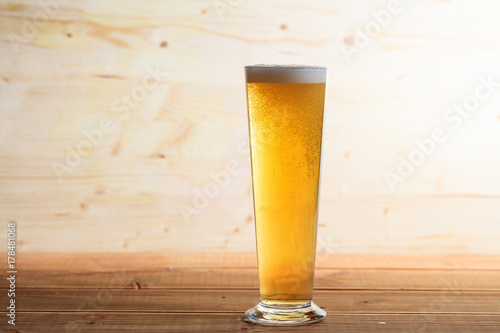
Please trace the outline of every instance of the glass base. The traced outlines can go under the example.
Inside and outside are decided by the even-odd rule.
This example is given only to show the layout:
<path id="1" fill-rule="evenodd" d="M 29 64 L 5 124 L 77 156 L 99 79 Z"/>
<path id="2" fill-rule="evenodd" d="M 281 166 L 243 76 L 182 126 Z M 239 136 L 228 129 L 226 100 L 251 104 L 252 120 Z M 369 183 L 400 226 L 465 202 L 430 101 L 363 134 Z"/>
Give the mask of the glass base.
<path id="1" fill-rule="evenodd" d="M 256 324 L 272 326 L 294 326 L 311 324 L 322 321 L 326 316 L 326 312 L 311 301 L 300 305 L 289 305 L 267 304 L 261 301 L 260 301 L 258 305 L 246 311 L 245 316 L 246 320 Z"/>

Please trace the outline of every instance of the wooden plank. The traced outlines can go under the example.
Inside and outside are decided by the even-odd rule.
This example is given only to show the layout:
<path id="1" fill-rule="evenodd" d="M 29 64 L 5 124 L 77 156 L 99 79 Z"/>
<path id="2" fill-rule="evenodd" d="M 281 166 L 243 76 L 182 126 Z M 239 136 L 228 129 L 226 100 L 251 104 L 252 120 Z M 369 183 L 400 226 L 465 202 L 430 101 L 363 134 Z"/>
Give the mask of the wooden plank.
<path id="1" fill-rule="evenodd" d="M 187 255 L 135 254 L 33 254 L 20 253 L 18 257 L 18 287 L 99 288 L 258 288 L 258 277 L 255 265 L 255 254 L 211 254 Z M 319 255 L 318 260 L 318 268 L 315 274 L 315 287 L 322 289 L 398 289 L 436 290 L 444 288 L 451 290 L 500 290 L 500 270 L 494 270 L 498 264 L 496 256 L 477 256 L 466 255 L 444 256 L 418 256 L 410 258 L 406 261 L 399 255 Z M 1 280 L 0 286 L 7 286 L 7 281 Z M 403 269 L 403 267 L 416 267 L 420 269 Z M 334 266 L 346 268 L 327 268 Z M 368 269 L 362 267 L 373 267 Z"/>
<path id="2" fill-rule="evenodd" d="M 177 313 L 194 312 L 204 313 L 225 312 L 241 313 L 257 304 L 259 297 L 258 290 L 229 290 L 225 289 L 213 290 L 151 290 L 143 289 L 137 290 L 115 289 L 18 289 L 16 296 L 16 301 L 19 306 L 18 310 L 25 312 L 43 311 L 65 312 L 69 311 L 122 312 L 173 312 Z M 436 313 L 500 314 L 500 292 L 443 291 L 379 291 L 315 290 L 313 299 L 316 303 L 330 313 Z M 0 302 L 4 303 L 8 302 L 6 292 L 0 296 Z"/>
<path id="3" fill-rule="evenodd" d="M 178 268 L 180 269 L 114 270 L 95 272 L 58 272 L 42 270 L 23 270 L 18 273 L 18 286 L 24 288 L 133 288 L 149 289 L 164 288 L 193 288 L 197 289 L 212 288 L 229 288 L 233 289 L 250 288 L 258 288 L 258 276 L 257 269 L 203 268 Z M 500 290 L 500 271 L 488 270 L 484 271 L 454 270 L 376 270 L 323 269 L 315 271 L 315 289 L 356 289 L 401 290 L 439 290 L 443 289 L 452 290 Z M 7 281 L 0 281 L 0 287 L 7 287 Z"/>
<path id="4" fill-rule="evenodd" d="M 498 332 L 500 328 L 500 315 L 464 314 L 340 314 L 330 313 L 323 322 L 305 327 L 287 328 L 266 327 L 254 325 L 243 321 L 241 314 L 206 314 L 174 313 L 127 313 L 113 312 L 109 313 L 83 312 L 79 313 L 69 312 L 18 312 L 16 319 L 16 331 L 25 330 L 31 332 L 126 332 L 233 332 L 237 331 L 268 332 L 360 332 L 453 332 L 461 333 L 480 332 Z M 3 320 L 0 324 L 0 329 L 12 331 Z"/>
<path id="5" fill-rule="evenodd" d="M 17 258 L 18 276 L 18 286 L 25 288 L 47 287 L 72 288 L 258 288 L 258 277 L 255 254 L 248 253 L 236 254 L 223 253 L 174 255 L 150 254 L 54 254 L 20 253 Z M 318 267 L 315 273 L 315 287 L 321 289 L 382 289 L 413 290 L 439 290 L 444 288 L 450 290 L 500 290 L 500 269 L 497 268 L 499 261 L 497 256 L 469 255 L 439 256 L 411 256 L 405 260 L 404 256 L 394 255 L 319 255 L 317 263 Z M 7 280 L 0 280 L 0 286 L 7 286 Z"/>

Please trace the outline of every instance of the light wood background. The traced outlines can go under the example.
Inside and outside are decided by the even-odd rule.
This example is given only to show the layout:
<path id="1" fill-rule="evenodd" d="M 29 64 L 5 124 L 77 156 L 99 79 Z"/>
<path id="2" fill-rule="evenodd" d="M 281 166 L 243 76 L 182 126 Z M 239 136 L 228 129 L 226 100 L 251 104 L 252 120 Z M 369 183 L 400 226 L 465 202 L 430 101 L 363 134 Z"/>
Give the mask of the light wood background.
<path id="1" fill-rule="evenodd" d="M 116 0 L 51 0 L 52 7 L 43 8 L 38 1 L 0 1 L 0 226 L 0 248 L 6 248 L 6 222 L 18 221 L 18 250 L 22 252 L 134 252 L 151 251 L 165 253 L 219 251 L 255 252 L 243 66 L 258 63 L 300 63 L 329 66 L 324 132 L 318 248 L 320 252 L 401 253 L 500 253 L 500 86 L 455 128 L 443 119 L 449 109 L 473 95 L 482 78 L 500 79 L 500 2 L 492 0 L 400 1 L 400 11 L 348 61 L 343 52 L 360 45 L 357 30 L 374 23 L 373 13 L 388 8 L 389 1 L 369 0 L 254 1 Z M 448 137 L 404 182 L 391 189 L 385 179 L 386 172 L 397 172 L 399 157 L 408 157 L 417 147 L 414 141 L 428 139 L 435 128 L 442 128 Z M 214 186 L 213 175 L 231 168 L 228 186 Z M 212 197 L 202 203 L 197 192 L 211 190 Z M 137 97 L 128 103 L 121 100 L 132 93 Z M 94 133 L 94 144 L 89 143 L 85 133 Z M 100 126 L 109 119 L 111 126 L 106 132 Z M 151 72 L 162 72 L 156 81 Z"/>

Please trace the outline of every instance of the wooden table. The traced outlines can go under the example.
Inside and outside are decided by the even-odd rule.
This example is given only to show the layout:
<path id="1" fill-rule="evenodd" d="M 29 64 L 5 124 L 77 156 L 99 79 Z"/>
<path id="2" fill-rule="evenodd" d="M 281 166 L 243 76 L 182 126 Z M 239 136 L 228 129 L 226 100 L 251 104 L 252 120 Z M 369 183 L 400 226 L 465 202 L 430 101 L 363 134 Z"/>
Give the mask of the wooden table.
<path id="1" fill-rule="evenodd" d="M 197 332 L 271 331 L 304 332 L 500 332 L 500 257 L 483 255 L 439 255 L 417 256 L 389 255 L 318 255 L 314 299 L 329 314 L 324 322 L 305 327 L 291 328 L 268 328 L 247 323 L 243 319 L 243 312 L 257 303 L 259 295 L 255 254 L 226 254 L 185 254 L 171 255 L 149 254 L 19 254 L 17 258 L 16 295 L 16 327 L 7 324 L 6 307 L 8 303 L 6 279 L 2 278 L 0 298 L 2 317 L 0 324 L 1 331 L 28 332 L 84 332 L 88 331 L 109 332 L 155 332 L 166 331 Z"/>

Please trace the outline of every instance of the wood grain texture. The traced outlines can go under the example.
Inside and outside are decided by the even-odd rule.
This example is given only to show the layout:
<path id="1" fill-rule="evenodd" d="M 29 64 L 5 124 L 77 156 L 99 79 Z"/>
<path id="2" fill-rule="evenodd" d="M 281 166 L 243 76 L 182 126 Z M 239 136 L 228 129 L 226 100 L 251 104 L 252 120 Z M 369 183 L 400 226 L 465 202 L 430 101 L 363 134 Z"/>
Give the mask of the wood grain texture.
<path id="1" fill-rule="evenodd" d="M 37 275 L 33 277 L 33 270 L 26 270 L 18 275 L 20 279 L 19 283 L 20 287 L 49 287 L 57 284 L 61 288 L 98 288 L 103 286 L 110 287 L 151 289 L 162 288 L 223 288 L 238 289 L 251 287 L 258 288 L 258 276 L 257 269 L 221 269 L 213 268 L 191 269 L 165 269 L 151 268 L 146 271 L 133 269 L 127 270 L 114 270 L 98 272 L 56 272 L 41 269 L 36 271 Z M 470 290 L 487 291 L 500 289 L 500 275 L 499 271 L 479 270 L 472 271 L 466 270 L 378 270 L 360 269 L 356 270 L 344 269 L 318 269 L 315 274 L 315 286 L 319 288 L 334 289 L 364 289 L 387 290 L 396 285 L 399 290 L 419 289 L 426 290 Z M 7 286 L 7 282 L 1 281 L 0 286 Z M 215 279 L 206 279 L 206 276 L 213 276 Z"/>
<path id="2" fill-rule="evenodd" d="M 475 330 L 482 332 L 498 332 L 500 325 L 500 315 L 460 315 L 459 320 L 455 314 L 437 314 L 429 315 L 401 314 L 332 314 L 326 321 L 306 327 L 292 328 L 261 327 L 249 324 L 243 321 L 241 314 L 203 314 L 127 313 L 98 313 L 94 312 L 82 313 L 27 312 L 19 314 L 19 321 L 24 322 L 24 328 L 36 327 L 36 332 L 83 332 L 87 331 L 96 332 L 205 332 L 209 331 L 222 332 L 236 332 L 241 331 L 252 332 L 349 332 L 369 331 L 374 332 L 451 332 L 468 333 Z"/>
<path id="3" fill-rule="evenodd" d="M 18 286 L 25 288 L 49 288 L 56 286 L 61 289 L 66 288 L 96 288 L 171 289 L 180 288 L 241 289 L 258 287 L 258 276 L 255 255 L 243 253 L 165 255 L 153 254 L 46 254 L 35 253 L 20 255 L 18 259 L 19 275 Z M 462 290 L 495 291 L 500 290 L 500 260 L 498 256 L 486 255 L 428 255 L 422 256 L 337 254 L 339 255 L 318 255 L 315 276 L 315 287 L 321 289 L 353 289 L 388 290 L 396 286 L 396 290 Z M 7 281 L 0 281 L 0 287 L 7 287 Z"/>
<path id="4" fill-rule="evenodd" d="M 194 290 L 190 289 L 152 290 L 142 289 L 132 290 L 96 288 L 92 289 L 62 289 L 58 288 L 29 289 L 22 288 L 16 298 L 16 302 L 23 304 L 22 311 L 33 312 L 33 311 L 62 312 L 78 310 L 84 312 L 96 310 L 100 312 L 139 312 L 152 313 L 156 312 L 167 313 L 225 313 L 230 312 L 243 313 L 248 309 L 254 306 L 259 297 L 258 289 L 245 290 L 211 289 Z M 315 290 L 314 297 L 315 302 L 323 307 L 327 312 L 342 313 L 436 313 L 487 314 L 500 314 L 500 291 L 492 292 L 451 291 L 447 290 L 435 291 L 373 291 L 364 289 L 355 291 L 343 290 Z M 5 303 L 6 297 L 2 296 L 0 300 Z"/>
<path id="5" fill-rule="evenodd" d="M 335 263 L 341 272 L 327 284 L 315 287 L 314 300 L 328 312 L 325 322 L 305 327 L 289 328 L 271 328 L 256 326 L 243 321 L 243 312 L 257 302 L 259 294 L 251 258 L 246 254 L 229 253 L 193 255 L 182 262 L 173 255 L 167 256 L 135 254 L 124 255 L 100 254 L 42 254 L 22 255 L 23 266 L 19 266 L 19 283 L 16 288 L 16 325 L 15 329 L 0 320 L 0 330 L 7 332 L 196 332 L 231 332 L 240 331 L 263 332 L 272 331 L 299 332 L 497 332 L 500 328 L 500 294 L 498 258 L 491 256 L 475 256 L 483 268 L 449 268 L 449 257 L 436 260 L 436 256 L 416 256 L 406 263 L 406 269 L 380 267 L 389 255 L 354 255 L 335 260 L 337 254 L 321 258 L 323 263 Z M 136 282 L 135 275 L 140 270 L 145 280 L 152 279 L 162 262 L 172 264 L 176 261 L 173 272 L 177 271 L 179 280 L 191 280 L 191 285 L 176 284 L 166 275 L 154 285 L 135 283 L 121 285 L 120 278 Z M 475 290 L 477 280 L 492 279 L 491 290 Z M 361 280 L 372 280 L 372 285 L 357 286 L 357 280 L 348 278 L 352 273 L 359 274 Z M 472 273 L 452 287 L 448 286 L 450 276 L 463 277 L 464 272 Z M 359 267 L 368 267 L 385 275 L 383 279 L 374 279 L 367 270 Z M 116 267 L 122 268 L 112 284 L 106 275 Z M 0 304 L 7 301 L 7 287 L 0 286 Z M 94 273 L 103 275 L 90 281 L 82 280 L 80 276 Z M 46 280 L 48 269 L 55 276 L 64 276 L 65 280 Z M 456 263 L 465 262 L 471 259 L 470 255 L 456 256 Z M 430 280 L 435 282 L 436 290 L 425 290 Z M 237 279 L 241 283 L 237 288 L 227 283 Z M 385 284 L 386 290 L 377 290 L 377 283 Z M 428 278 L 415 278 L 414 272 L 419 272 Z M 319 267 L 320 274 L 333 268 Z M 449 275 L 432 275 L 435 270 Z M 192 270 L 198 271 L 194 280 Z M 0 314 L 5 316 L 5 310 L 0 310 Z M 496 273 L 497 278 L 487 274 Z M 227 259 L 226 265 L 221 265 Z"/>
<path id="6" fill-rule="evenodd" d="M 257 63 L 306 63 L 330 67 L 324 130 L 318 251 L 326 253 L 500 253 L 500 144 L 500 87 L 455 127 L 444 119 L 446 111 L 473 94 L 482 77 L 500 78 L 497 72 L 500 53 L 500 22 L 496 17 L 500 4 L 487 0 L 406 2 L 388 24 L 349 60 L 343 55 L 356 47 L 358 31 L 374 20 L 374 13 L 387 8 L 388 0 L 328 1 L 219 1 L 96 1 L 73 0 L 48 10 L 35 0 L 0 1 L 0 216 L 0 224 L 14 219 L 19 222 L 18 242 L 20 252 L 253 252 L 255 248 L 244 85 L 242 66 Z M 437 128 L 443 128 L 448 138 L 392 192 L 384 178 L 385 172 L 397 172 L 400 157 L 406 158 Z M 197 195 L 235 160 L 240 167 L 227 186 L 200 208 L 196 206 Z M 5 249 L 5 228 L 0 228 L 0 249 Z M 182 215 L 184 207 L 192 207 L 197 213 Z M 111 129 L 103 130 L 102 121 L 111 121 Z"/>

